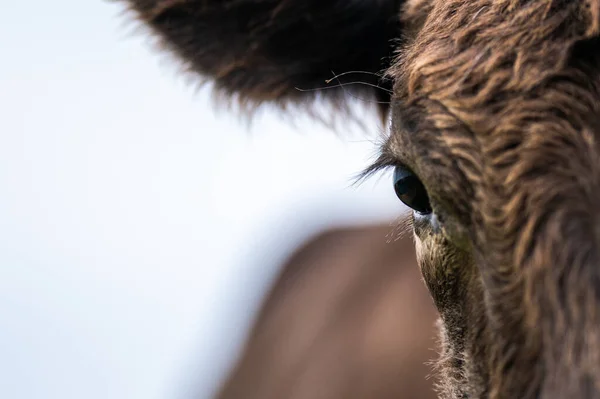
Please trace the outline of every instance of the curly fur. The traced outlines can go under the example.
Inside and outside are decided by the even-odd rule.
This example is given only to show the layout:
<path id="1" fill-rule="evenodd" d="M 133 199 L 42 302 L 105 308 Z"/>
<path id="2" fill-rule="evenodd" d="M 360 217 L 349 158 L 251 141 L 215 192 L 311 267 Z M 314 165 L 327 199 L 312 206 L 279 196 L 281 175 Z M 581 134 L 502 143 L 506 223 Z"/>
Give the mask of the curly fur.
<path id="1" fill-rule="evenodd" d="M 456 370 L 444 380 L 441 389 L 444 397 L 540 398 L 600 397 L 600 322 L 599 294 L 600 157 L 598 144 L 600 105 L 600 62 L 596 37 L 598 33 L 597 3 L 578 1 L 435 1 L 426 21 L 389 71 L 394 78 L 396 100 L 421 123 L 416 137 L 406 137 L 395 145 L 415 148 L 415 169 L 428 184 L 430 194 L 446 201 L 440 213 L 456 219 L 454 223 L 463 228 L 471 248 L 458 248 L 453 241 L 459 234 L 448 233 L 451 239 L 433 245 L 421 267 L 443 317 L 446 355 L 444 370 Z M 439 272 L 442 264 L 446 275 L 426 275 L 427 267 Z M 438 299 L 432 286 L 445 293 L 448 297 Z"/>

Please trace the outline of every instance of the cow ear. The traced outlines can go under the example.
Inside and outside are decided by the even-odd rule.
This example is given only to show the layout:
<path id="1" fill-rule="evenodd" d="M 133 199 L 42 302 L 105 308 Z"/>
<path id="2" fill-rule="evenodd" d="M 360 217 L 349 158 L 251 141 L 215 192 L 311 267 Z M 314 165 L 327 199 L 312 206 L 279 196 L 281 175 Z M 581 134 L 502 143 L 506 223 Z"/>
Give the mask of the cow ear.
<path id="1" fill-rule="evenodd" d="M 169 50 L 183 61 L 186 70 L 213 82 L 218 93 L 239 100 L 242 104 L 257 105 L 267 102 L 281 105 L 309 101 L 319 95 L 339 103 L 351 92 L 385 104 L 389 99 L 389 85 L 381 79 L 392 58 L 395 38 L 399 35 L 400 1 L 394 0 L 117 0 L 126 3 L 141 21 L 159 38 L 161 47 Z"/>

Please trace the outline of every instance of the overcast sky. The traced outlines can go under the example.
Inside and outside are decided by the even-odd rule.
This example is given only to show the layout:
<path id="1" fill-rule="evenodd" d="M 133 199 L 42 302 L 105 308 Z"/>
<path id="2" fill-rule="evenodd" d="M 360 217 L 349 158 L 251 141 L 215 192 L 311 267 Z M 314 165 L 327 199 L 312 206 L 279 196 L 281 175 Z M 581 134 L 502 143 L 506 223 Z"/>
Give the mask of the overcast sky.
<path id="1" fill-rule="evenodd" d="M 350 189 L 351 177 L 365 167 L 376 151 L 373 142 L 360 134 L 348 132 L 343 140 L 322 128 L 302 120 L 294 130 L 273 113 L 266 112 L 250 129 L 228 112 L 214 112 L 207 89 L 196 92 L 177 76 L 173 62 L 152 52 L 144 36 L 132 35 L 133 27 L 120 14 L 119 6 L 101 1 L 67 0 L 59 1 L 9 1 L 1 7 L 0 42 L 3 55 L 0 73 L 0 397 L 13 399 L 104 398 L 143 399 L 188 397 L 193 388 L 197 398 L 208 398 L 236 354 L 252 316 L 279 263 L 294 246 L 326 224 L 391 219 L 402 211 L 388 177 Z M 372 139 L 379 133 L 374 119 L 365 120 L 373 128 Z"/>

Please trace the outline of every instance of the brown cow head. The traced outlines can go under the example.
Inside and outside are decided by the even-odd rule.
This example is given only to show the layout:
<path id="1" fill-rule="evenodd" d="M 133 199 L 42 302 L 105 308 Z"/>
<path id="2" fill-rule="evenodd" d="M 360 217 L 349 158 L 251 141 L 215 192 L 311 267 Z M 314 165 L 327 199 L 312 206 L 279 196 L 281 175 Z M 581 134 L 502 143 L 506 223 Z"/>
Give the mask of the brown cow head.
<path id="1" fill-rule="evenodd" d="M 305 103 L 321 95 L 341 104 L 345 90 L 299 91 L 322 87 L 334 72 L 362 71 L 362 94 L 369 93 L 390 111 L 392 122 L 389 137 L 376 164 L 368 172 L 387 167 L 395 168 L 395 188 L 401 200 L 414 209 L 413 223 L 421 272 L 441 314 L 444 349 L 440 362 L 443 381 L 439 391 L 445 398 L 545 398 L 600 397 L 600 44 L 600 1 L 592 0 L 254 0 L 128 0 L 131 9 L 153 29 L 164 45 L 182 59 L 189 70 L 214 81 L 216 89 L 245 103 Z M 336 79 L 337 86 L 359 78 L 354 73 Z"/>

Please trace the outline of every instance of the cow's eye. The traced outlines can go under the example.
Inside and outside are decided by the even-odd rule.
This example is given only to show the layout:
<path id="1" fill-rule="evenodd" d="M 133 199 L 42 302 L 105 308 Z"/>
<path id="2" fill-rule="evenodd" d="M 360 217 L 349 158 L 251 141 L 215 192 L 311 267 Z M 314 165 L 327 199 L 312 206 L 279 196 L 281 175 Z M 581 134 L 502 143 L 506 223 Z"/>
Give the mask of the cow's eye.
<path id="1" fill-rule="evenodd" d="M 396 166 L 394 173 L 394 188 L 398 197 L 404 204 L 421 214 L 430 214 L 432 211 L 428 194 L 423 184 L 416 175 L 405 167 Z"/>

